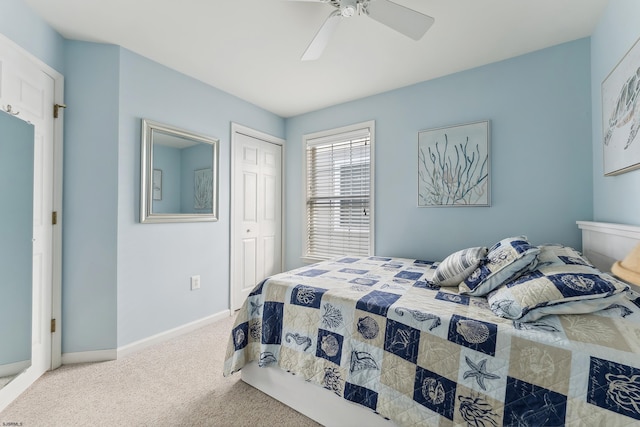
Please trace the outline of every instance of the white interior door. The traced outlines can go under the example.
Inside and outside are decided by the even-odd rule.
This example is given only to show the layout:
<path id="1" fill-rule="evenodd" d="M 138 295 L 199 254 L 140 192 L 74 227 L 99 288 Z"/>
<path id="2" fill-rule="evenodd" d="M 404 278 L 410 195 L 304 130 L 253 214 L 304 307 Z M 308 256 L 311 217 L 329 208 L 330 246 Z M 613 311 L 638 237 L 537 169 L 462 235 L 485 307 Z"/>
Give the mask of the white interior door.
<path id="1" fill-rule="evenodd" d="M 38 62 L 6 39 L 0 39 L 0 107 L 33 124 L 35 133 L 34 156 L 33 251 L 32 354 L 32 364 L 25 372 L 0 391 L 0 411 L 5 403 L 10 401 L 46 371 L 52 368 L 52 343 L 51 322 L 53 309 L 54 269 L 54 250 L 59 242 L 55 242 L 52 218 L 55 204 L 62 202 L 54 199 L 54 190 L 61 182 L 55 174 L 56 156 L 54 152 L 56 141 L 53 108 L 58 91 L 56 84 L 62 77 L 56 73 L 50 73 Z"/>
<path id="2" fill-rule="evenodd" d="M 232 202 L 231 310 L 239 309 L 255 285 L 266 277 L 282 271 L 282 140 L 234 125 L 233 131 Z"/>

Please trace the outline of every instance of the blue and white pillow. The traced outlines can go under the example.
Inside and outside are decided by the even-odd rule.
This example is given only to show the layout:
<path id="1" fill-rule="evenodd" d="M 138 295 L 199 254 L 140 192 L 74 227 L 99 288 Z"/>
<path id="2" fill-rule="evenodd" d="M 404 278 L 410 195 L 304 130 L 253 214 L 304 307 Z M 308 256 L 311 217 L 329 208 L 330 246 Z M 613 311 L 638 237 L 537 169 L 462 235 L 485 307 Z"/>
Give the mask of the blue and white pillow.
<path id="1" fill-rule="evenodd" d="M 440 263 L 434 272 L 433 281 L 436 285 L 443 286 L 457 286 L 473 272 L 485 258 L 488 252 L 488 247 L 475 247 L 461 250 L 451 254 Z"/>
<path id="2" fill-rule="evenodd" d="M 501 285 L 517 277 L 526 272 L 533 270 L 537 264 L 537 256 L 541 249 L 530 244 L 525 236 L 505 238 L 494 245 L 489 249 L 486 261 L 480 263 L 477 269 L 459 285 L 459 293 L 464 294 L 478 296 L 484 296 Z"/>
<path id="3" fill-rule="evenodd" d="M 588 313 L 604 309 L 620 298 L 624 298 L 624 293 L 629 289 L 627 285 L 598 270 L 573 248 L 556 245 L 544 245 L 541 249 L 536 270 L 524 275 L 494 291 L 487 297 L 491 310 L 498 316 L 525 322 L 534 321 L 548 314 L 573 314 Z"/>

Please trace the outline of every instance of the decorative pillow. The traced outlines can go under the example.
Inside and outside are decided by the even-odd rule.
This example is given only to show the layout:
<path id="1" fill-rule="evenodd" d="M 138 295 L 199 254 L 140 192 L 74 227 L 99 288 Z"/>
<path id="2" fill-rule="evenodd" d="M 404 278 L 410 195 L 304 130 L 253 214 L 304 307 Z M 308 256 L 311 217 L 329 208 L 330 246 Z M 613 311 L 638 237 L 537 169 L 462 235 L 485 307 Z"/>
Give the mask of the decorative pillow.
<path id="1" fill-rule="evenodd" d="M 503 239 L 490 248 L 485 261 L 481 262 L 477 269 L 459 285 L 459 293 L 464 294 L 478 296 L 482 296 L 487 294 L 501 285 L 526 272 L 533 270 L 537 263 L 537 256 L 540 251 L 539 248 L 530 244 L 525 236 L 517 236 Z"/>
<path id="2" fill-rule="evenodd" d="M 594 312 L 607 307 L 618 298 L 622 298 L 629 287 L 625 284 L 598 270 L 585 259 L 575 249 L 558 245 L 546 245 L 541 247 L 537 269 L 501 287 L 487 297 L 491 310 L 498 316 L 525 322 L 533 321 L 549 314 L 573 314 Z"/>
<path id="3" fill-rule="evenodd" d="M 442 261 L 438 266 L 433 277 L 433 282 L 438 285 L 443 286 L 457 286 L 473 272 L 478 267 L 480 263 L 486 256 L 488 252 L 488 247 L 476 247 L 461 250 L 451 254 Z"/>

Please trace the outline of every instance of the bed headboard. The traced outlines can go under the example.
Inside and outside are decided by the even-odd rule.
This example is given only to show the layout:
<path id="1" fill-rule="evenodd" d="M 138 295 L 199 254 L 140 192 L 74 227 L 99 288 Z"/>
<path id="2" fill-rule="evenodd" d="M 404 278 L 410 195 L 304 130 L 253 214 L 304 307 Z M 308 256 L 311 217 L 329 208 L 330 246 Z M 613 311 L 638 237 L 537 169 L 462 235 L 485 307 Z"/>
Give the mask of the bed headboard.
<path id="1" fill-rule="evenodd" d="M 604 272 L 609 272 L 613 263 L 616 261 L 623 260 L 628 254 L 640 241 L 640 226 L 610 223 L 583 221 L 577 221 L 578 226 L 582 231 L 582 252 L 597 268 Z M 640 290 L 637 286 L 635 290 Z"/>

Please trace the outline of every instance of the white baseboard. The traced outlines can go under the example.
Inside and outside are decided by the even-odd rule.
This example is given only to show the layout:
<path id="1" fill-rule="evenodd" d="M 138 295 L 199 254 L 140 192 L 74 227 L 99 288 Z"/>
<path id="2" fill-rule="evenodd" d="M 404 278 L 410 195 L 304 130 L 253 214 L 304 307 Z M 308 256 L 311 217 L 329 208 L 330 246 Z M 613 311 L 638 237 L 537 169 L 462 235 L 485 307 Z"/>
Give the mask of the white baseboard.
<path id="1" fill-rule="evenodd" d="M 23 371 L 28 368 L 31 364 L 31 360 L 26 360 L 22 361 L 0 365 L 0 377 L 3 377 L 15 375 Z"/>
<path id="2" fill-rule="evenodd" d="M 148 347 L 188 333 L 207 325 L 223 319 L 231 315 L 230 310 L 225 310 L 221 312 L 178 327 L 126 345 L 115 349 L 69 353 L 62 353 L 62 364 L 90 363 L 95 362 L 102 362 L 117 359 L 134 353 Z"/>
<path id="3" fill-rule="evenodd" d="M 115 360 L 117 357 L 117 353 L 115 349 L 109 349 L 107 350 L 89 351 L 83 352 L 63 353 L 62 356 L 61 361 L 63 365 L 71 364 L 88 363 L 102 362 L 111 360 Z"/>
<path id="4" fill-rule="evenodd" d="M 224 311 L 187 324 L 181 326 L 126 345 L 118 348 L 117 353 L 118 358 L 131 354 L 148 347 L 168 340 L 190 332 L 212 323 L 223 319 L 231 315 L 230 310 L 224 310 Z"/>

